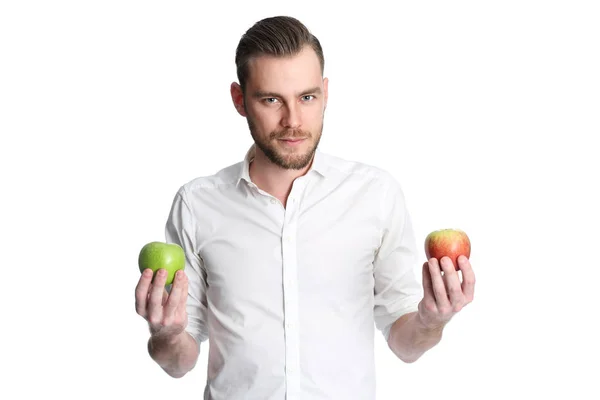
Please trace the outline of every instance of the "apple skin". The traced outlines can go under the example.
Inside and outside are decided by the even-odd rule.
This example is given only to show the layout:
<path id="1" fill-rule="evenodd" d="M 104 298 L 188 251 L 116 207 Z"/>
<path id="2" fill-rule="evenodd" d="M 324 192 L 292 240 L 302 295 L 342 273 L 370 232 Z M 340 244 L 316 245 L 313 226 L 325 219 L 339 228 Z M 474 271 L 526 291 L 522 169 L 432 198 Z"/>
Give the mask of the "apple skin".
<path id="1" fill-rule="evenodd" d="M 471 244 L 469 238 L 465 232 L 459 229 L 449 229 L 451 228 L 434 231 L 428 234 L 425 240 L 425 252 L 428 259 L 435 258 L 439 261 L 442 257 L 447 256 L 451 259 L 455 266 L 455 270 L 459 271 L 458 260 L 459 255 L 463 255 L 469 258 L 471 250 Z"/>
<path id="2" fill-rule="evenodd" d="M 164 286 L 170 285 L 173 281 L 176 271 L 185 269 L 185 255 L 183 250 L 179 245 L 169 243 L 154 241 L 143 246 L 139 254 L 138 261 L 138 265 L 141 273 L 148 268 L 153 271 L 154 277 L 159 269 L 165 269 L 167 272 L 167 278 Z"/>

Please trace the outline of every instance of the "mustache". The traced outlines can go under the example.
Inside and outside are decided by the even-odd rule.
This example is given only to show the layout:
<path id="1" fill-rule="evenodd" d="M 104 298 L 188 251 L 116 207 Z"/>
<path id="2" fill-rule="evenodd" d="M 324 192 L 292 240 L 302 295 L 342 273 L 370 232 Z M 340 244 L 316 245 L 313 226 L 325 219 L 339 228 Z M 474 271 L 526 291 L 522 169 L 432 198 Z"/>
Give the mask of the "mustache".
<path id="1" fill-rule="evenodd" d="M 309 131 L 297 130 L 283 130 L 281 131 L 275 131 L 270 134 L 270 139 L 274 140 L 286 138 L 291 138 L 289 139 L 298 138 L 309 138 L 312 136 Z"/>

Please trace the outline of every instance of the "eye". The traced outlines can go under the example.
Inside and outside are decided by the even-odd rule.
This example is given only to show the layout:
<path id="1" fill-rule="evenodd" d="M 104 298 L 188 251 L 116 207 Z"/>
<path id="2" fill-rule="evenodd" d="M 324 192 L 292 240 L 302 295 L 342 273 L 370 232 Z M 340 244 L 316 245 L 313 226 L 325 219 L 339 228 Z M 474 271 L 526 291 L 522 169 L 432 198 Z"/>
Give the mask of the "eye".
<path id="1" fill-rule="evenodd" d="M 277 99 L 272 97 L 270 98 L 265 98 L 263 101 L 268 104 L 274 104 L 277 100 Z"/>
<path id="2" fill-rule="evenodd" d="M 309 101 L 315 98 L 315 96 L 311 95 L 306 95 L 302 96 L 302 98 L 304 101 Z"/>

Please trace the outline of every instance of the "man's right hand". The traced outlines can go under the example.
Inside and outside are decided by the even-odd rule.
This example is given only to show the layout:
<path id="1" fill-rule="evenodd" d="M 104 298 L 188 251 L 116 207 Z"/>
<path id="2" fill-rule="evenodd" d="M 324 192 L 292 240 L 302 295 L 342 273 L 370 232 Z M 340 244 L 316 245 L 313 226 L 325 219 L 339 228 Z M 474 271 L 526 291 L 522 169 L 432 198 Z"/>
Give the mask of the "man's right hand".
<path id="1" fill-rule="evenodd" d="M 184 331 L 188 321 L 186 309 L 186 303 L 188 291 L 188 282 L 187 277 L 183 270 L 179 270 L 175 275 L 172 287 L 169 294 L 165 289 L 165 285 L 167 273 L 163 268 L 159 270 L 153 280 L 153 274 L 151 269 L 145 269 L 142 274 L 135 290 L 136 312 L 148 322 L 151 335 L 156 339 L 162 339 L 167 340 L 176 338 Z"/>

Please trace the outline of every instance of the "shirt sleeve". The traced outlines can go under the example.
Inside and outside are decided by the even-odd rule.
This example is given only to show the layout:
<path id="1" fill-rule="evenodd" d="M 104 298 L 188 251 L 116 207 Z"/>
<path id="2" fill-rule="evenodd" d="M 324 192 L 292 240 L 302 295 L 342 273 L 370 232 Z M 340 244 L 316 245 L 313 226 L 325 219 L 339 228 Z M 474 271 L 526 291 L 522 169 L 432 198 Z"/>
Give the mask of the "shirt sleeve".
<path id="1" fill-rule="evenodd" d="M 422 274 L 417 265 L 418 254 L 416 248 L 415 237 L 410 216 L 407 210 L 404 194 L 398 183 L 391 176 L 383 204 L 383 228 L 381 244 L 376 254 L 374 262 L 374 311 L 375 325 L 382 333 L 387 343 L 392 324 L 403 315 L 410 312 L 417 311 L 419 303 L 423 297 L 422 280 Z"/>
<path id="2" fill-rule="evenodd" d="M 200 350 L 200 344 L 208 339 L 206 288 L 207 290 L 206 272 L 201 258 L 197 249 L 196 232 L 196 225 L 193 213 L 186 195 L 185 187 L 181 187 L 175 195 L 165 228 L 166 243 L 175 243 L 183 248 L 185 255 L 185 272 L 188 278 L 188 288 L 187 305 L 188 323 L 185 330 L 197 341 Z"/>

